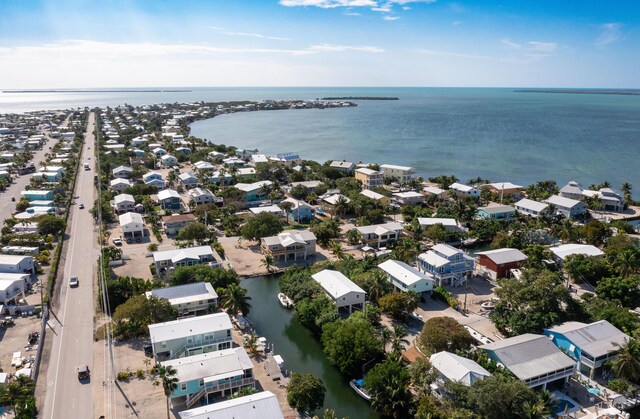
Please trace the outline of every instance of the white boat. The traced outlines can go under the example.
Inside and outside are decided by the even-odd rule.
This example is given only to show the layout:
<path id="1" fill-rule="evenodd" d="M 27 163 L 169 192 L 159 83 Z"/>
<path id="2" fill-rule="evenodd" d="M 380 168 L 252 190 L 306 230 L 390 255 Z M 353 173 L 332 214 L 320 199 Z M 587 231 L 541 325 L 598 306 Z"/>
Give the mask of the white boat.
<path id="1" fill-rule="evenodd" d="M 357 379 L 359 380 L 354 379 L 349 382 L 350 385 L 353 390 L 359 395 L 366 400 L 369 401 L 371 400 L 371 397 L 366 390 L 362 387 L 363 381 L 362 379 Z"/>
<path id="2" fill-rule="evenodd" d="M 491 311 L 494 310 L 495 306 L 496 305 L 492 302 L 488 301 L 481 304 L 481 308 L 487 311 Z"/>
<path id="3" fill-rule="evenodd" d="M 280 303 L 284 308 L 289 308 L 293 307 L 294 304 L 292 300 L 283 293 L 278 293 L 278 295 L 277 296 Z"/>

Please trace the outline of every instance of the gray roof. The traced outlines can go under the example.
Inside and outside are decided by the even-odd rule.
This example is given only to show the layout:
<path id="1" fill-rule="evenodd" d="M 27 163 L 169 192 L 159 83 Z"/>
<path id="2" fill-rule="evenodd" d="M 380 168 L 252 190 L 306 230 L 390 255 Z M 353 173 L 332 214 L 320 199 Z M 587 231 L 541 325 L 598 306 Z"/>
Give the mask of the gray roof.
<path id="1" fill-rule="evenodd" d="M 173 366 L 176 370 L 176 376 L 181 384 L 189 381 L 209 378 L 214 379 L 232 376 L 241 375 L 244 370 L 253 370 L 253 364 L 243 347 L 237 347 L 228 349 L 169 360 L 161 363 L 164 366 Z"/>
<path id="2" fill-rule="evenodd" d="M 481 252 L 477 252 L 476 255 L 485 255 L 490 259 L 497 264 L 503 264 L 522 261 L 527 260 L 527 256 L 518 249 L 506 248 L 502 248 L 504 249 L 499 249 Z"/>
<path id="3" fill-rule="evenodd" d="M 568 184 L 561 188 L 559 192 L 562 193 L 577 195 L 582 195 L 583 190 L 579 183 L 575 181 L 570 181 Z"/>
<path id="4" fill-rule="evenodd" d="M 196 317 L 190 317 L 162 323 L 152 324 L 148 326 L 152 343 L 153 342 L 169 341 L 212 332 L 232 329 L 231 321 L 227 313 L 215 313 L 213 314 Z"/>
<path id="5" fill-rule="evenodd" d="M 548 206 L 546 203 L 542 203 L 534 200 L 526 199 L 528 198 L 524 198 L 515 203 L 515 207 L 518 208 L 523 208 L 537 212 L 541 212 L 545 210 Z"/>
<path id="6" fill-rule="evenodd" d="M 264 391 L 258 393 L 234 399 L 227 400 L 179 412 L 180 419 L 275 419 L 282 419 L 284 418 L 275 395 L 268 391 Z"/>
<path id="7" fill-rule="evenodd" d="M 199 282 L 194 283 L 155 289 L 147 293 L 157 298 L 164 298 L 175 304 L 183 302 L 214 298 L 218 298 L 217 294 L 210 283 L 206 282 Z"/>
<path id="8" fill-rule="evenodd" d="M 547 199 L 545 201 L 546 203 L 554 205 L 561 208 L 567 208 L 571 209 L 579 205 L 586 206 L 585 204 L 580 201 L 556 195 L 552 195 Z"/>
<path id="9" fill-rule="evenodd" d="M 480 346 L 479 348 L 492 352 L 502 364 L 518 378 L 523 381 L 560 370 L 574 366 L 574 361 L 566 355 L 552 343 L 548 337 L 542 335 L 528 334 L 522 335 Z"/>
<path id="10" fill-rule="evenodd" d="M 618 351 L 625 343 L 630 338 L 606 320 L 602 320 L 597 322 L 589 324 L 578 322 L 567 322 L 557 326 L 552 327 L 547 331 L 557 334 L 563 335 L 582 351 L 594 357 L 604 356 L 609 353 Z"/>
<path id="11" fill-rule="evenodd" d="M 444 351 L 431 355 L 430 360 L 433 367 L 449 380 L 460 382 L 467 385 L 471 385 L 478 380 L 492 375 L 488 371 L 474 361 L 449 352 Z"/>
<path id="12" fill-rule="evenodd" d="M 488 214 L 499 214 L 509 212 L 515 212 L 515 208 L 511 206 L 507 205 L 493 205 L 495 206 L 480 207 L 477 209 L 483 211 L 487 213 Z"/>

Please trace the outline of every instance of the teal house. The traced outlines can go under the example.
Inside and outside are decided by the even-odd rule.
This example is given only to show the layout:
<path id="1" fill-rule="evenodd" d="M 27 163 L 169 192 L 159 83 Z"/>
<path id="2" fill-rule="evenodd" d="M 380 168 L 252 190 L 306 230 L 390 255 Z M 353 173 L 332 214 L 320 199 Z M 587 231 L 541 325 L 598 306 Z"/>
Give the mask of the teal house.
<path id="1" fill-rule="evenodd" d="M 25 198 L 30 201 L 43 200 L 54 200 L 54 190 L 28 190 L 21 192 L 21 196 Z"/>
<path id="2" fill-rule="evenodd" d="M 509 205 L 492 205 L 494 206 L 479 207 L 476 212 L 477 217 L 491 220 L 502 221 L 510 221 L 516 217 L 516 212 L 515 208 Z"/>

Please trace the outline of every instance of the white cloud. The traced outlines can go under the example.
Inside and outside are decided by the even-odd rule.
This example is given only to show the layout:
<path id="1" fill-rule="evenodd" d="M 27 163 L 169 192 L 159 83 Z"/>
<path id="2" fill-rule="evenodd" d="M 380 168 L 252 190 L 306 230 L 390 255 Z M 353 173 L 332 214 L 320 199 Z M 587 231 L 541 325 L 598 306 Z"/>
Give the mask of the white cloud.
<path id="1" fill-rule="evenodd" d="M 615 42 L 623 37 L 621 30 L 622 25 L 618 23 L 607 23 L 600 26 L 601 32 L 600 36 L 597 39 L 595 45 L 598 47 L 604 47 L 610 44 Z"/>
<path id="2" fill-rule="evenodd" d="M 461 21 L 455 21 L 451 22 L 452 26 L 458 26 L 463 22 Z"/>
<path id="3" fill-rule="evenodd" d="M 508 38 L 504 38 L 499 41 L 502 43 L 502 44 L 507 46 L 510 48 L 517 49 L 521 48 L 521 45 L 517 43 L 512 41 Z"/>
<path id="4" fill-rule="evenodd" d="M 395 21 L 400 19 L 400 17 L 396 16 L 391 16 L 388 15 L 383 17 L 383 19 L 387 21 Z"/>
<path id="5" fill-rule="evenodd" d="M 390 9 L 395 4 L 403 6 L 407 4 L 416 3 L 433 3 L 437 0 L 388 0 L 384 1 L 374 0 L 281 0 L 279 2 L 282 6 L 293 7 L 305 7 L 309 6 L 328 9 L 342 7 L 369 7 L 376 11 L 384 11 L 380 9 Z M 404 10 L 408 10 L 410 8 L 403 8 Z"/>
<path id="6" fill-rule="evenodd" d="M 557 46 L 557 44 L 555 43 L 547 42 L 533 41 L 529 41 L 528 44 L 530 45 L 530 49 L 534 51 L 538 51 L 550 53 L 556 50 Z"/>
<path id="7" fill-rule="evenodd" d="M 208 27 L 221 34 L 231 36 L 250 37 L 262 39 L 275 40 L 286 41 L 290 41 L 291 39 L 283 37 L 279 37 L 269 36 L 257 33 L 238 32 L 228 31 L 223 28 L 212 26 Z"/>
<path id="8" fill-rule="evenodd" d="M 426 55 L 462 58 L 472 59 L 489 60 L 493 58 L 486 56 L 461 53 L 445 51 L 441 51 L 426 49 L 420 49 L 415 52 Z"/>
<path id="9" fill-rule="evenodd" d="M 390 6 L 391 5 L 383 5 L 385 6 L 375 7 L 371 8 L 372 11 L 387 13 L 391 12 L 392 10 Z"/>
<path id="10" fill-rule="evenodd" d="M 313 45 L 307 48 L 308 51 L 336 52 L 353 51 L 371 53 L 382 53 L 386 51 L 381 48 L 370 46 L 349 46 L 345 45 L 323 44 L 316 44 L 318 45 Z"/>

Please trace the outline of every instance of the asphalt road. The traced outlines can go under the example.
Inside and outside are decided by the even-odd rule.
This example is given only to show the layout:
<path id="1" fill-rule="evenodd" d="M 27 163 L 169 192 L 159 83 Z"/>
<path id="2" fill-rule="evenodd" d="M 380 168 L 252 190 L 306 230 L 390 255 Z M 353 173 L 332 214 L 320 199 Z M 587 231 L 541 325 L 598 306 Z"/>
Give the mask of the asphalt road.
<path id="1" fill-rule="evenodd" d="M 44 408 L 41 417 L 54 419 L 67 418 L 90 418 L 94 416 L 92 383 L 88 380 L 79 382 L 76 372 L 76 365 L 87 364 L 93 372 L 93 325 L 95 296 L 94 281 L 98 251 L 96 247 L 97 239 L 93 219 L 89 211 L 94 200 L 94 189 L 93 178 L 95 173 L 93 154 L 95 143 L 93 132 L 95 116 L 92 112 L 89 118 L 84 148 L 82 154 L 82 163 L 91 155 L 91 170 L 86 171 L 80 166 L 74 196 L 80 196 L 71 207 L 71 227 L 64 269 L 64 279 L 59 285 L 59 298 L 48 323 L 53 329 L 53 333 L 49 333 L 53 340 L 46 378 L 47 387 Z M 78 276 L 79 286 L 71 289 L 68 284 L 69 276 Z M 79 203 L 83 203 L 86 209 L 79 209 Z"/>

